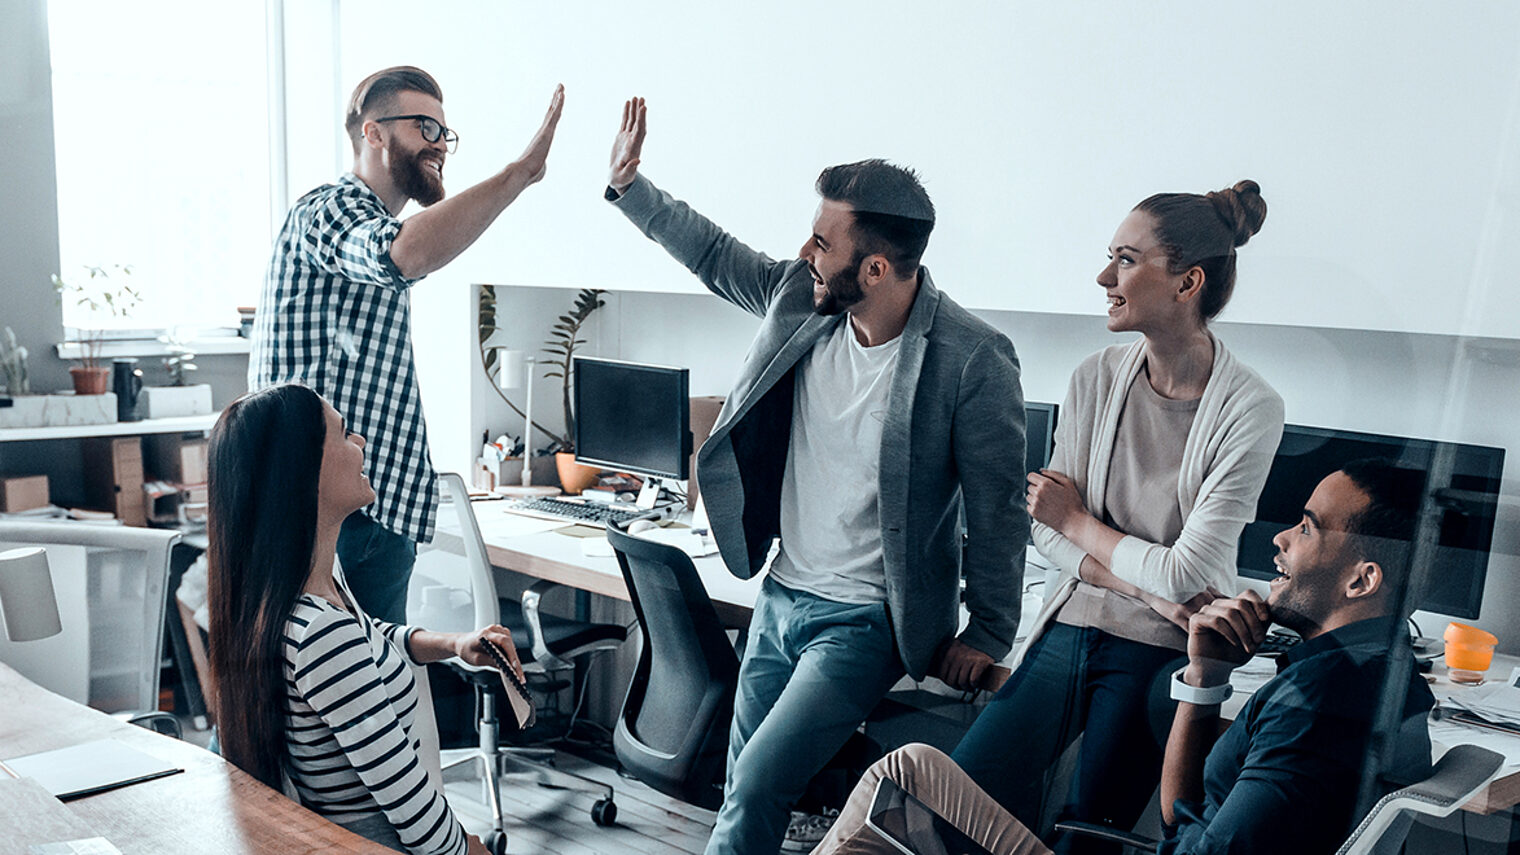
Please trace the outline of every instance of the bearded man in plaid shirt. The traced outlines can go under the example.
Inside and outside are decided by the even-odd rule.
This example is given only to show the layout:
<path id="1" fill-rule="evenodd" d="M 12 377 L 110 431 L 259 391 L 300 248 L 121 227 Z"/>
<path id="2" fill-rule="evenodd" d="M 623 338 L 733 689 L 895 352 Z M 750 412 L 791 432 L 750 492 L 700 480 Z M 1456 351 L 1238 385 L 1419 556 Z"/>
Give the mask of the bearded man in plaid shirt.
<path id="1" fill-rule="evenodd" d="M 380 70 L 360 83 L 350 99 L 344 124 L 356 154 L 352 172 L 303 196 L 290 211 L 276 242 L 255 320 L 249 371 L 250 390 L 285 382 L 300 382 L 323 394 L 345 418 L 348 430 L 365 436 L 369 477 L 378 498 L 374 504 L 348 518 L 342 527 L 336 551 L 351 589 L 364 612 L 388 621 L 404 623 L 406 591 L 418 544 L 432 540 L 438 500 L 412 358 L 409 309 L 410 288 L 421 278 L 443 267 L 471 245 L 521 192 L 542 178 L 563 102 L 563 86 L 556 89 L 543 124 L 520 157 L 489 178 L 446 200 L 442 175 L 446 155 L 457 149 L 458 135 L 445 124 L 441 91 L 435 79 L 420 69 L 404 66 Z M 396 217 L 411 199 L 424 209 L 402 221 Z"/>

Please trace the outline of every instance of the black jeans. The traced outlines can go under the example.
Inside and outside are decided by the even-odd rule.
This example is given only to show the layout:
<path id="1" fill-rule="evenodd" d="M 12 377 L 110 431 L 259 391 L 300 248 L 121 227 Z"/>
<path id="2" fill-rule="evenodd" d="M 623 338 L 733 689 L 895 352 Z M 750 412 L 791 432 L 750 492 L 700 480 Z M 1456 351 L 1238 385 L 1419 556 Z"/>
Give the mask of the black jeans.
<path id="1" fill-rule="evenodd" d="M 1078 735 L 1085 734 L 1064 818 L 1099 823 L 1128 830 L 1136 822 L 1159 782 L 1163 746 L 1155 740 L 1148 708 L 1151 683 L 1161 669 L 1183 655 L 1180 651 L 1126 640 L 1100 630 L 1052 623 L 1036 642 L 1020 666 L 977 719 L 952 756 L 974 781 L 1031 829 L 1039 829 L 1056 762 Z M 1089 852 L 1087 842 L 1058 848 Z"/>
<path id="2" fill-rule="evenodd" d="M 404 624 L 406 620 L 406 594 L 416 554 L 416 544 L 405 536 L 390 532 L 361 512 L 355 512 L 343 521 L 337 544 L 337 553 L 347 585 L 362 610 L 370 616 L 396 624 Z"/>

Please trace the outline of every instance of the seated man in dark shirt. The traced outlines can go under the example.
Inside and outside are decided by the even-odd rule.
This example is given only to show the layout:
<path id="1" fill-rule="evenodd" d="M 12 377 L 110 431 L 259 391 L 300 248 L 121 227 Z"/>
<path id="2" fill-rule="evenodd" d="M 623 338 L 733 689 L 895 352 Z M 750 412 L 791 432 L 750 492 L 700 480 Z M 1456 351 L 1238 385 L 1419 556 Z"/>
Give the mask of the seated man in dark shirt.
<path id="1" fill-rule="evenodd" d="M 1168 831 L 1161 853 L 1333 853 L 1353 827 L 1363 780 L 1380 792 L 1429 774 L 1430 746 L 1425 720 L 1434 698 L 1414 668 L 1402 624 L 1400 596 L 1424 475 L 1381 460 L 1351 462 L 1320 482 L 1305 506 L 1302 522 L 1275 537 L 1279 573 L 1265 602 L 1254 591 L 1208 604 L 1190 620 L 1187 665 L 1172 676 L 1173 696 L 1179 702 L 1166 748 L 1161 789 L 1162 817 Z M 1042 855 L 1050 850 L 937 750 L 919 744 L 893 752 L 869 770 L 815 855 L 898 852 L 865 823 L 878 781 L 887 777 L 992 854 Z M 1219 736 L 1219 705 L 1228 696 L 1229 674 L 1252 655 L 1273 622 L 1297 631 L 1305 640 L 1278 659 L 1278 674 L 1251 697 L 1223 735 Z M 1408 684 L 1378 761 L 1368 762 L 1379 702 L 1390 672 Z"/>

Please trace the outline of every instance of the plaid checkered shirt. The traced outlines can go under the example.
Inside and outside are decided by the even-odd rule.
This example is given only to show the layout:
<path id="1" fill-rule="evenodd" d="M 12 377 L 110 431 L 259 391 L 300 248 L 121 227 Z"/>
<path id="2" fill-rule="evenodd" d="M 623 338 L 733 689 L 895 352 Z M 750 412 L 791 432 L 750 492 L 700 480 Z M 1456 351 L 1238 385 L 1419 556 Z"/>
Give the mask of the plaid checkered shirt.
<path id="1" fill-rule="evenodd" d="M 390 248 L 402 225 L 364 182 L 350 173 L 303 196 L 290 211 L 277 238 L 255 318 L 249 366 L 249 389 L 297 381 L 323 394 L 367 442 L 366 457 L 369 478 L 379 498 L 364 512 L 386 529 L 423 543 L 431 541 L 438 503 L 436 475 L 431 463 L 414 367 L 410 334 L 409 289 L 418 280 L 404 279 L 390 257 Z"/>

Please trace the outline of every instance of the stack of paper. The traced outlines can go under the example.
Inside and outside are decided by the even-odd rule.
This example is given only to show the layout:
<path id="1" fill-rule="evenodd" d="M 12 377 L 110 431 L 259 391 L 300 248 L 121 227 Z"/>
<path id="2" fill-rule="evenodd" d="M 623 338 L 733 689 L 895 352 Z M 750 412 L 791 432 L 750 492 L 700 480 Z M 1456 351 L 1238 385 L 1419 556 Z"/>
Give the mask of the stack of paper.
<path id="1" fill-rule="evenodd" d="M 1520 730 L 1520 689 L 1507 683 L 1493 683 L 1457 692 L 1452 692 L 1443 699 L 1443 705 L 1463 710 L 1477 716 L 1490 723 Z"/>

